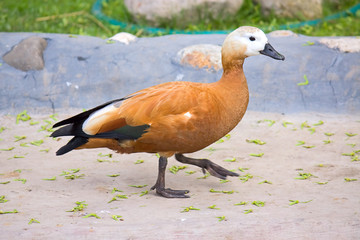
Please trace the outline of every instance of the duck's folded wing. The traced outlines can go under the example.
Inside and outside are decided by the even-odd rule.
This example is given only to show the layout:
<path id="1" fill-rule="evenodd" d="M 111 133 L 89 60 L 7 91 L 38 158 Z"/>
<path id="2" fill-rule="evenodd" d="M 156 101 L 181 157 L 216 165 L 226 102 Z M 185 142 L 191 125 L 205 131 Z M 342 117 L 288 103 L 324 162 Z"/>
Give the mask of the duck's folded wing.
<path id="1" fill-rule="evenodd" d="M 187 128 L 186 124 L 191 115 L 190 111 L 195 108 L 199 108 L 199 99 L 203 99 L 204 94 L 200 88 L 183 82 L 172 82 L 142 90 L 126 98 L 115 100 L 101 105 L 92 109 L 60 122 L 54 125 L 55 127 L 67 125 L 53 132 L 52 137 L 65 136 L 76 136 L 69 143 L 73 143 L 71 148 L 65 149 L 65 153 L 88 142 L 88 139 L 115 139 L 119 141 L 124 140 L 135 140 L 141 137 L 152 129 L 151 126 L 162 126 L 155 128 L 158 130 L 151 134 L 152 138 L 172 132 L 176 135 L 177 130 Z"/>
<path id="2" fill-rule="evenodd" d="M 95 138 L 98 139 L 115 139 L 119 141 L 124 140 L 135 140 L 142 136 L 146 131 L 149 125 L 144 124 L 133 126 L 128 125 L 125 118 L 119 115 L 119 107 L 123 101 L 130 97 L 111 101 L 89 110 L 55 124 L 54 127 L 64 126 L 62 128 L 58 129 L 51 134 L 52 137 L 67 136 L 74 136 L 68 143 L 57 151 L 57 155 L 61 155 L 88 143 L 89 139 Z"/>
<path id="3" fill-rule="evenodd" d="M 82 129 L 86 134 L 99 136 L 110 131 L 116 131 L 127 132 L 136 130 L 133 127 L 141 126 L 145 128 L 157 123 L 161 119 L 170 117 L 175 119 L 178 115 L 180 118 L 184 118 L 184 114 L 188 118 L 200 111 L 205 112 L 213 110 L 214 102 L 215 99 L 210 92 L 204 91 L 204 85 L 185 82 L 170 82 L 145 89 L 135 93 L 126 99 L 110 102 L 110 104 L 104 105 L 100 108 L 96 108 L 96 111 L 92 111 L 83 122 Z M 141 131 L 134 131 L 137 133 L 141 133 Z"/>
<path id="4" fill-rule="evenodd" d="M 140 137 L 148 127 L 145 123 L 137 126 L 131 126 L 126 123 L 125 117 L 119 115 L 121 103 L 130 97 L 114 100 L 101 105 L 55 124 L 54 127 L 65 126 L 52 133 L 51 137 L 68 136 L 75 136 L 89 138 L 105 138 L 126 139 L 136 139 Z"/>
<path id="5" fill-rule="evenodd" d="M 107 106 L 117 102 L 120 102 L 129 98 L 128 96 L 127 98 L 123 98 L 110 101 L 91 109 L 76 115 L 72 117 L 66 119 L 54 124 L 53 126 L 54 128 L 65 125 L 70 124 L 77 122 L 82 122 L 88 118 L 91 114 Z"/>

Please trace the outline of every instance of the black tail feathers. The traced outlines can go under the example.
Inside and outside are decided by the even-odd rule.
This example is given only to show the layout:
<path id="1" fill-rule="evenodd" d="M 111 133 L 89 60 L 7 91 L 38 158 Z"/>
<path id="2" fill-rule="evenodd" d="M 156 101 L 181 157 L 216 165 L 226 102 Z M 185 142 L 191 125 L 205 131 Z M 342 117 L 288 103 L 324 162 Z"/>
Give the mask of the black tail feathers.
<path id="1" fill-rule="evenodd" d="M 70 151 L 79 147 L 84 144 L 88 142 L 88 138 L 84 137 L 81 137 L 75 136 L 64 146 L 59 149 L 56 153 L 56 155 L 62 155 L 69 152 Z M 60 128 L 59 130 L 61 130 Z"/>
<path id="2" fill-rule="evenodd" d="M 82 131 L 80 126 L 79 128 L 79 124 L 75 123 L 71 123 L 58 129 L 51 134 L 51 137 L 70 136 L 74 136 L 67 144 L 59 149 L 56 153 L 56 155 L 62 155 L 69 152 L 69 151 L 73 150 L 82 145 L 88 142 L 88 138 L 86 134 Z"/>
<path id="3" fill-rule="evenodd" d="M 81 113 L 69 118 L 54 124 L 54 128 L 61 126 L 64 126 L 52 133 L 50 137 L 70 136 L 74 136 L 67 144 L 59 149 L 56 153 L 56 155 L 62 155 L 87 143 L 89 138 L 113 138 L 118 140 L 129 139 L 136 139 L 140 137 L 149 126 L 150 125 L 144 125 L 140 126 L 130 127 L 125 126 L 122 130 L 116 129 L 112 131 L 91 135 L 86 134 L 82 129 L 82 125 L 85 120 L 93 113 L 102 108 L 107 106 L 107 105 L 122 101 L 135 95 L 132 95 L 127 97 L 110 101 L 87 111 Z"/>

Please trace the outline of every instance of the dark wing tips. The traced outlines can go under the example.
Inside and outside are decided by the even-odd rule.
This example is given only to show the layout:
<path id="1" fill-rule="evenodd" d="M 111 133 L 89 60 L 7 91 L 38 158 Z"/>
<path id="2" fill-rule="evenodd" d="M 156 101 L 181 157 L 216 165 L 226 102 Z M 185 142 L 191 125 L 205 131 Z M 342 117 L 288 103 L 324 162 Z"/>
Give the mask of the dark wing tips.
<path id="1" fill-rule="evenodd" d="M 58 122 L 53 125 L 53 128 L 57 128 L 58 127 L 66 124 L 67 123 L 63 123 L 68 119 L 65 119 L 65 120 Z"/>
<path id="2" fill-rule="evenodd" d="M 92 112 L 88 111 L 86 112 L 85 112 L 78 114 L 74 116 L 61 121 L 54 124 L 53 127 L 54 128 L 68 124 L 70 124 L 84 121 L 91 113 Z"/>
<path id="3" fill-rule="evenodd" d="M 128 97 L 117 99 L 110 101 L 91 109 L 84 112 L 78 114 L 74 116 L 54 124 L 53 127 L 54 128 L 64 125 L 72 123 L 75 123 L 84 121 L 94 112 L 108 105 L 118 102 L 120 102 L 132 97 L 133 96 L 128 96 Z"/>
<path id="4" fill-rule="evenodd" d="M 73 124 L 72 124 L 65 126 L 59 129 L 58 129 L 51 134 L 50 137 L 68 136 L 72 136 L 73 134 Z M 56 127 L 55 124 L 54 127 Z"/>
<path id="5" fill-rule="evenodd" d="M 94 112 L 110 104 L 113 104 L 117 102 L 121 102 L 135 95 L 132 95 L 127 97 L 110 101 L 87 111 L 78 114 L 74 116 L 54 124 L 53 127 L 54 128 L 65 125 L 68 125 L 54 131 L 51 135 L 51 137 L 68 136 L 75 136 L 64 146 L 59 149 L 56 153 L 56 155 L 62 155 L 87 143 L 89 137 L 100 138 L 113 138 L 121 140 L 126 139 L 136 139 L 140 137 L 140 135 L 150 126 L 146 125 L 140 126 L 140 128 L 135 127 L 133 135 L 128 136 L 125 134 L 118 133 L 116 132 L 102 133 L 90 136 L 83 132 L 81 128 L 81 124 Z"/>
<path id="6" fill-rule="evenodd" d="M 75 149 L 88 142 L 88 138 L 82 137 L 74 137 L 64 146 L 59 149 L 56 153 L 57 156 L 65 154 L 69 152 L 74 149 Z"/>

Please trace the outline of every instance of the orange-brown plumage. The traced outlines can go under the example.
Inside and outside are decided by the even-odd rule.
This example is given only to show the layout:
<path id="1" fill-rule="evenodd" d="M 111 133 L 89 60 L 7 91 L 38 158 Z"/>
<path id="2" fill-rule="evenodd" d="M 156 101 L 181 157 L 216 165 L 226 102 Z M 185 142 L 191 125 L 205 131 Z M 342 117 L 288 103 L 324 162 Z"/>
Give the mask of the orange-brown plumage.
<path id="1" fill-rule="evenodd" d="M 160 160 L 158 181 L 154 187 L 159 194 L 168 197 L 185 197 L 185 192 L 164 189 L 164 162 L 166 158 L 175 154 L 177 160 L 205 168 L 216 177 L 224 178 L 228 175 L 233 176 L 237 175 L 226 170 L 208 160 L 193 159 L 185 157 L 181 154 L 194 152 L 202 149 L 216 141 L 225 135 L 237 125 L 245 113 L 249 99 L 248 87 L 243 70 L 244 59 L 249 56 L 261 54 L 269 55 L 274 58 L 283 60 L 283 56 L 277 53 L 267 42 L 266 36 L 258 29 L 250 27 L 241 27 L 229 35 L 225 41 L 222 50 L 223 75 L 219 81 L 214 83 L 172 82 L 162 84 L 142 90 L 130 95 L 125 99 L 116 100 L 93 109 L 57 124 L 55 126 L 71 124 L 54 132 L 53 136 L 71 135 L 75 136 L 68 144 L 58 151 L 59 155 L 65 153 L 75 148 L 79 149 L 105 147 L 112 149 L 120 153 L 131 153 L 140 152 L 159 153 L 161 156 Z"/>
<path id="2" fill-rule="evenodd" d="M 159 85 L 142 90 L 134 94 L 134 96 L 126 100 L 119 106 L 106 113 L 101 122 L 96 122 L 95 126 L 91 125 L 89 128 L 98 130 L 90 133 L 95 134 L 116 129 L 126 124 L 133 126 L 149 124 L 150 128 L 139 138 L 125 144 L 118 143 L 116 139 L 111 141 L 108 146 L 104 146 L 103 139 L 91 138 L 89 142 L 80 148 L 97 147 L 97 140 L 102 147 L 108 147 L 121 153 L 144 152 L 155 152 L 166 153 L 167 157 L 177 152 L 184 153 L 188 153 L 197 151 L 209 145 L 222 137 L 235 127 L 245 113 L 248 101 L 248 89 L 244 75 L 239 71 L 226 74 L 219 82 L 213 83 L 172 82 Z M 188 112 L 191 114 L 191 117 L 183 115 Z"/>

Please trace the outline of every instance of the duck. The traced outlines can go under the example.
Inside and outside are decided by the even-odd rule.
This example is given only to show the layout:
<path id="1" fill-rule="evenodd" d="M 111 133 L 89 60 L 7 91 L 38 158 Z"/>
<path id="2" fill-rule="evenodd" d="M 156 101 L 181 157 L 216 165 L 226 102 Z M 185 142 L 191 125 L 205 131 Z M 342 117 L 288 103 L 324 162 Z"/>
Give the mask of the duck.
<path id="1" fill-rule="evenodd" d="M 52 137 L 69 136 L 73 137 L 69 142 L 57 151 L 55 155 L 62 155 L 76 149 L 108 148 L 122 154 L 126 154 L 143 152 L 147 153 L 158 154 L 159 158 L 157 180 L 151 190 L 155 190 L 158 195 L 168 198 L 188 198 L 189 190 L 176 190 L 165 187 L 165 175 L 168 158 L 174 156 L 176 160 L 184 164 L 190 164 L 201 168 L 204 174 L 208 171 L 211 175 L 224 180 L 229 176 L 234 177 L 239 176 L 236 172 L 230 171 L 207 159 L 190 158 L 184 155 L 198 151 L 217 141 L 230 132 L 241 120 L 246 112 L 249 100 L 249 92 L 246 78 L 243 69 L 243 65 L 246 58 L 262 54 L 277 60 L 285 60 L 284 56 L 275 50 L 269 42 L 264 32 L 258 28 L 250 26 L 241 26 L 229 34 L 224 40 L 221 51 L 221 56 L 223 71 L 221 78 L 217 82 L 205 83 L 182 81 L 168 82 L 147 88 L 121 98 L 113 100 L 54 124 L 54 128 L 62 126 L 51 134 Z"/>

